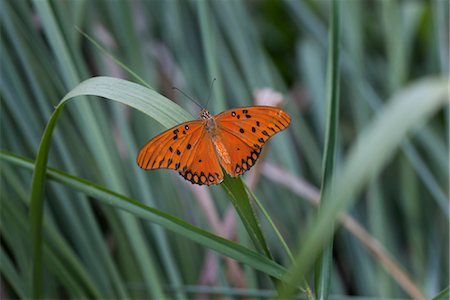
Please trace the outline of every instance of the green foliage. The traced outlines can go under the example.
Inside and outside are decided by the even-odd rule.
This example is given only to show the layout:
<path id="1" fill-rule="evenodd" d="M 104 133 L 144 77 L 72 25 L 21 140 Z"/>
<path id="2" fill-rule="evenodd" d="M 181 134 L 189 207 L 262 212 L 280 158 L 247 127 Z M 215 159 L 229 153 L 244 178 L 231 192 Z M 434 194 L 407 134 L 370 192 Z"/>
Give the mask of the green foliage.
<path id="1" fill-rule="evenodd" d="M 366 297 L 421 297 L 441 299 L 448 297 L 449 229 L 448 175 L 448 1 L 340 1 L 340 30 L 339 41 L 327 42 L 327 31 L 334 28 L 330 19 L 331 1 L 32 1 L 0 1 L 1 46 L 0 192 L 0 267 L 3 295 L 8 298 L 121 298 L 195 298 L 203 294 L 261 298 L 277 296 L 270 278 L 285 281 L 278 286 L 285 297 L 304 290 L 304 279 L 312 285 L 313 268 L 325 245 L 330 245 L 329 229 L 334 227 L 332 268 L 324 271 L 321 283 L 331 282 L 329 296 L 346 299 L 348 293 Z M 217 78 L 209 108 L 215 114 L 226 108 L 254 104 L 251 94 L 257 89 L 266 86 L 283 93 L 286 101 L 282 103 L 293 119 L 288 130 L 272 138 L 261 161 L 275 165 L 298 181 L 285 188 L 268 174 L 263 164 L 251 187 L 264 216 L 254 211 L 240 180 L 227 179 L 222 186 L 195 190 L 176 173 L 168 170 L 144 172 L 134 162 L 140 146 L 165 128 L 194 117 L 199 109 L 171 90 L 173 85 L 205 102 L 212 77 Z M 326 81 L 327 57 L 327 49 L 340 49 L 339 107 L 339 118 L 335 124 L 327 114 Z M 323 155 L 329 150 L 335 157 L 333 188 L 321 187 L 327 202 L 317 214 L 307 201 L 315 197 L 301 191 L 302 181 L 320 187 Z M 350 213 L 386 253 L 381 258 L 338 222 L 341 213 Z M 327 132 L 337 134 L 334 147 L 326 142 Z M 237 208 L 235 227 L 229 225 L 230 215 Z M 327 287 L 317 294 L 316 298 L 328 296 Z M 206 205 L 200 194 L 214 200 Z M 113 59 L 92 42 L 96 43 L 118 60 Z M 224 256 L 242 263 L 234 265 Z"/>

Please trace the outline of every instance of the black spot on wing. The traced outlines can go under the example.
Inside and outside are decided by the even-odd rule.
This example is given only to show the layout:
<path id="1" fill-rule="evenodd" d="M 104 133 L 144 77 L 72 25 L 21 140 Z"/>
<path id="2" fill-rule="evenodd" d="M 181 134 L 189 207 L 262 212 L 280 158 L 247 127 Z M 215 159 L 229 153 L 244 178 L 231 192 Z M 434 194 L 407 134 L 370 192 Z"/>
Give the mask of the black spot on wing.
<path id="1" fill-rule="evenodd" d="M 203 171 L 199 173 L 186 169 L 179 173 L 182 177 L 189 181 L 193 184 L 204 185 L 208 185 L 220 183 L 223 180 L 220 178 L 220 174 L 216 173 L 212 174 L 213 173 L 206 173 L 206 175 Z"/>
<path id="2" fill-rule="evenodd" d="M 251 151 L 249 155 L 241 160 L 241 162 L 236 164 L 235 169 L 234 171 L 239 175 L 241 175 L 250 169 L 256 162 L 261 152 L 259 149 L 254 149 L 256 150 Z"/>

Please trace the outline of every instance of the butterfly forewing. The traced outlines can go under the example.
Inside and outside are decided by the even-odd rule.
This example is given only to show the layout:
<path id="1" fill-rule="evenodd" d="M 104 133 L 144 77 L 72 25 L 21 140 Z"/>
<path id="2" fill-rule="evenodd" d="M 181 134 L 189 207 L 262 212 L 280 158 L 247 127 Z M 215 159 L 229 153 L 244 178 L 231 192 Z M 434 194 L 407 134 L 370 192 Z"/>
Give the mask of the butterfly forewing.
<path id="1" fill-rule="evenodd" d="M 189 121 L 176 126 L 158 135 L 143 146 L 138 155 L 137 160 L 137 164 L 144 169 L 153 169 L 166 168 L 180 170 L 183 160 L 190 151 L 189 151 L 192 147 L 203 135 L 204 126 L 202 121 Z"/>
<path id="2" fill-rule="evenodd" d="M 183 177 L 192 182 L 199 184 L 216 184 L 222 181 L 223 175 L 216 155 L 213 148 L 211 140 L 205 133 L 205 120 L 197 120 L 183 123 L 164 132 L 154 138 L 144 145 L 140 151 L 137 158 L 137 164 L 142 168 L 147 170 L 164 168 L 178 170 Z"/>
<path id="3" fill-rule="evenodd" d="M 279 108 L 267 106 L 255 106 L 251 107 L 243 107 L 225 111 L 219 114 L 214 117 L 218 128 L 218 137 L 215 139 L 224 145 L 230 158 L 229 163 L 224 162 L 223 155 L 218 155 L 221 162 L 227 172 L 232 176 L 236 176 L 242 174 L 253 166 L 260 153 L 262 147 L 268 139 L 276 133 L 286 128 L 290 122 L 290 118 L 288 114 Z"/>

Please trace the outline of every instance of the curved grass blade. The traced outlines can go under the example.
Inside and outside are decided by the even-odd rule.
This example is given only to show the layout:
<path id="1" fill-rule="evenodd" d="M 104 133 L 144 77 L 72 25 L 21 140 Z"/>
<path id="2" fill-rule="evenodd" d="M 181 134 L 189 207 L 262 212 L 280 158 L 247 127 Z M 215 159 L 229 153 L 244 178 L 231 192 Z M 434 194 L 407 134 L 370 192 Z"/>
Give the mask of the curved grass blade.
<path id="1" fill-rule="evenodd" d="M 139 217 L 153 222 L 186 238 L 199 243 L 204 246 L 237 260 L 265 273 L 276 278 L 281 278 L 285 272 L 285 268 L 264 256 L 236 243 L 220 237 L 199 228 L 159 210 L 148 206 L 136 200 L 124 196 L 109 190 L 103 187 L 88 181 L 71 175 L 65 172 L 49 167 L 44 175 L 57 182 L 81 192 L 100 201 L 105 204 L 127 211 Z M 36 169 L 32 161 L 16 155 L 8 153 L 4 151 L 0 151 L 0 159 L 19 167 L 31 170 Z"/>
<path id="2" fill-rule="evenodd" d="M 42 242 L 43 238 L 42 233 L 43 211 L 44 199 L 44 191 L 45 171 L 48 159 L 48 154 L 51 142 L 51 134 L 64 105 L 63 103 L 52 115 L 49 122 L 46 127 L 39 146 L 35 170 L 39 170 L 34 172 L 33 171 L 30 205 L 30 219 L 31 229 L 32 251 L 32 292 L 33 298 L 41 298 L 43 292 L 42 288 L 43 284 L 42 267 Z"/>
<path id="3" fill-rule="evenodd" d="M 303 246 L 296 257 L 297 264 L 287 272 L 286 278 L 287 284 L 280 297 L 289 298 L 295 290 L 299 279 L 303 277 L 316 259 L 321 246 L 326 242 L 324 235 L 330 226 L 334 224 L 342 211 L 349 207 L 353 202 L 358 194 L 369 180 L 375 176 L 387 162 L 409 132 L 419 124 L 426 120 L 434 113 L 447 104 L 448 90 L 446 79 L 424 79 L 410 86 L 393 96 L 383 113 L 375 119 L 363 135 L 359 137 L 349 154 L 341 174 L 334 176 L 335 188 L 333 195 L 328 194 L 332 191 L 327 190 L 328 195 L 324 196 L 334 198 L 324 210 L 322 214 L 311 224 L 309 232 L 302 242 Z"/>
<path id="4" fill-rule="evenodd" d="M 42 222 L 45 173 L 48 157 L 48 153 L 51 142 L 51 137 L 58 118 L 66 102 L 74 97 L 87 95 L 104 97 L 132 107 L 148 115 L 167 128 L 193 118 L 179 106 L 152 90 L 134 83 L 125 80 L 109 77 L 95 77 L 81 83 L 64 97 L 57 106 L 46 127 L 40 144 L 36 161 L 36 167 L 33 173 L 30 211 L 33 243 L 33 295 L 38 298 L 42 293 L 42 261 Z M 258 249 L 261 249 L 268 258 L 272 258 L 268 247 L 263 236 L 257 220 L 244 189 L 241 179 L 234 181 L 226 178 L 224 186 L 230 194 L 234 204 L 245 225 L 248 232 Z M 240 180 L 240 185 L 235 183 Z"/>
<path id="5" fill-rule="evenodd" d="M 149 89 L 134 83 L 123 80 L 107 77 L 96 77 L 83 82 L 66 95 L 60 102 L 51 116 L 47 125 L 40 143 L 36 160 L 36 167 L 33 173 L 30 207 L 30 217 L 32 241 L 32 256 L 33 260 L 32 271 L 32 293 L 35 298 L 40 298 L 42 294 L 42 221 L 43 215 L 45 170 L 47 165 L 49 148 L 50 148 L 52 134 L 59 116 L 66 102 L 73 97 L 85 95 L 93 95 L 107 97 L 113 100 L 132 106 L 138 110 L 148 114 L 165 127 L 173 126 L 181 121 L 185 121 L 190 119 L 190 115 L 179 106 L 155 92 Z"/>

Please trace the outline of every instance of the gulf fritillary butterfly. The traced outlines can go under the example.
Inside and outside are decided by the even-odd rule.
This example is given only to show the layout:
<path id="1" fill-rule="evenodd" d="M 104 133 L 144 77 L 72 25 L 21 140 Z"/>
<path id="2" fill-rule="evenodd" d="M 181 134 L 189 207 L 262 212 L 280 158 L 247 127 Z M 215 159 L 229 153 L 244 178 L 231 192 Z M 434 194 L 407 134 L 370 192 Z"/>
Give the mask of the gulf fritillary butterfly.
<path id="1" fill-rule="evenodd" d="M 158 135 L 143 146 L 137 157 L 137 164 L 142 168 L 147 170 L 164 168 L 177 170 L 187 180 L 194 184 L 205 185 L 219 184 L 223 179 L 222 167 L 230 176 L 235 177 L 244 173 L 254 165 L 261 152 L 262 147 L 270 137 L 286 128 L 290 122 L 290 116 L 281 109 L 269 106 L 252 106 L 227 110 L 214 116 L 209 113 L 207 109 L 202 109 L 198 120 L 189 121 L 178 125 Z"/>

